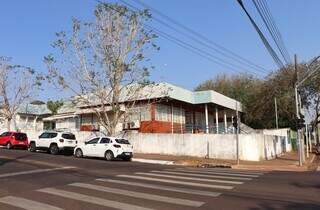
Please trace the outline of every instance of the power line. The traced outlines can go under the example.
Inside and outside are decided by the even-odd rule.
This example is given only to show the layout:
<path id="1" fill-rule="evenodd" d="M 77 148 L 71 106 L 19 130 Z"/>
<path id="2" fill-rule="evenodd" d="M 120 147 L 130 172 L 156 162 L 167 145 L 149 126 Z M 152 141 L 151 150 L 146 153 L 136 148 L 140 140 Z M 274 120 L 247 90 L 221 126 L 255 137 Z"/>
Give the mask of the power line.
<path id="1" fill-rule="evenodd" d="M 220 45 L 214 42 L 203 35 L 184 25 L 164 14 L 158 10 L 141 1 L 142 0 L 132 0 L 136 3 L 141 5 L 157 14 L 169 22 L 182 29 L 189 33 L 189 34 L 184 33 L 179 30 L 179 33 L 183 33 L 182 34 L 206 47 L 219 53 L 224 56 L 234 60 L 244 65 L 248 66 L 256 71 L 259 71 L 264 73 L 268 73 L 270 72 L 266 69 L 248 60 Z M 165 23 L 166 26 L 176 31 L 178 30 L 174 27 Z M 127 5 L 133 6 L 122 0 L 119 0 L 122 2 Z M 154 19 L 159 22 L 159 19 L 152 17 Z M 160 20 L 162 23 L 163 25 L 163 21 Z M 193 37 L 197 37 L 196 39 Z"/>
<path id="2" fill-rule="evenodd" d="M 245 12 L 251 23 L 254 27 L 258 34 L 264 45 L 275 62 L 279 68 L 284 68 L 284 66 L 282 62 L 276 53 L 273 49 L 268 41 L 262 32 L 249 13 L 246 9 L 242 1 L 243 0 L 237 0 L 237 1 L 244 12 Z"/>
<path id="3" fill-rule="evenodd" d="M 281 34 L 271 13 L 267 3 L 267 1 L 263 0 L 261 0 L 266 10 L 269 15 L 271 22 L 275 30 L 278 35 L 279 38 L 278 38 L 281 44 L 282 45 L 286 55 L 287 59 L 289 62 L 290 65 L 291 63 L 291 57 L 288 50 L 287 49 L 285 45 Z"/>
<path id="4" fill-rule="evenodd" d="M 290 58 L 288 51 L 285 46 L 281 35 L 278 28 L 277 27 L 269 9 L 267 3 L 263 0 L 252 0 L 258 12 L 269 32 L 279 51 L 287 65 L 289 65 L 291 63 Z"/>
<path id="5" fill-rule="evenodd" d="M 147 24 L 143 25 L 154 31 L 159 35 L 168 40 L 190 51 L 219 65 L 226 67 L 231 70 L 239 73 L 243 73 L 242 72 L 235 69 L 238 68 L 242 69 L 243 67 L 240 66 L 224 60 L 206 51 L 192 45 L 180 39 L 160 30 Z M 140 10 L 135 7 L 127 3 L 120 0 L 122 2 L 133 10 Z M 256 73 L 257 72 L 247 70 L 247 72 L 249 72 L 255 75 L 260 76 L 262 76 Z M 268 72 L 261 72 L 265 74 Z"/>
<path id="6" fill-rule="evenodd" d="M 154 31 L 159 35 L 164 38 L 172 42 L 173 42 L 181 47 L 190 51 L 199 56 L 217 64 L 228 68 L 229 69 L 238 73 L 242 73 L 241 71 L 234 69 L 234 64 L 230 63 L 219 58 L 203 50 L 185 42 L 175 37 L 146 24 L 145 25 L 146 27 Z M 247 71 L 249 72 L 256 75 L 257 76 L 261 76 L 256 73 L 257 72 Z M 231 65 L 231 69 L 230 67 Z"/>
<path id="7" fill-rule="evenodd" d="M 143 24 L 144 27 L 148 28 L 153 31 L 157 34 L 166 39 L 176 44 L 181 47 L 190 51 L 195 54 L 212 62 L 221 66 L 227 67 L 228 69 L 239 73 L 244 73 L 240 71 L 235 69 L 234 70 L 235 65 L 229 62 L 217 57 L 210 53 L 205 51 L 179 39 L 169 34 L 158 29 L 147 24 Z M 110 7 L 108 7 L 116 12 L 121 13 L 121 12 L 114 8 Z M 250 71 L 246 71 L 258 76 L 262 76 L 260 75 L 259 75 L 255 72 Z M 106 4 L 98 0 L 95 0 L 99 3 Z M 134 9 L 131 10 L 135 11 Z"/>

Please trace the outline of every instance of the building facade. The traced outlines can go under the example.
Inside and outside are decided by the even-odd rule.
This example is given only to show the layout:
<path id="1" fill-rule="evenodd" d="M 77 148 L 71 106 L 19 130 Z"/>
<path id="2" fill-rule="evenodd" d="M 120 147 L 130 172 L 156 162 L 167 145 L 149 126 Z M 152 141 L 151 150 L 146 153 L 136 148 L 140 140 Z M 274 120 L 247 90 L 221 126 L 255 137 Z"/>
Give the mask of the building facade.
<path id="1" fill-rule="evenodd" d="M 123 118 L 117 127 L 117 132 L 123 132 L 128 131 L 146 133 L 235 133 L 234 129 L 232 125 L 234 119 L 238 112 L 239 118 L 243 110 L 242 104 L 235 100 L 214 91 L 192 91 L 167 83 L 160 83 L 155 85 L 150 85 L 142 89 L 143 94 L 138 95 L 134 104 L 130 106 L 124 98 L 121 102 L 121 108 L 124 114 Z M 83 105 L 79 106 L 71 101 L 67 101 L 57 114 L 43 119 L 44 123 L 51 126 L 52 129 L 66 129 L 72 131 L 103 131 L 103 128 L 100 126 L 94 111 L 89 107 Z"/>

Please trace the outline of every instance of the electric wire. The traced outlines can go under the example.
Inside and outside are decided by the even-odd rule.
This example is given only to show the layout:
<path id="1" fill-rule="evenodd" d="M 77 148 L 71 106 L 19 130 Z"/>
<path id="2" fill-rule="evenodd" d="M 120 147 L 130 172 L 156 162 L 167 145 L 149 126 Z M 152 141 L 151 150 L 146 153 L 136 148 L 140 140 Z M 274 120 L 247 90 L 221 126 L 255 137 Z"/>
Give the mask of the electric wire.
<path id="1" fill-rule="evenodd" d="M 268 8 L 266 2 L 262 0 L 252 0 L 260 16 L 263 21 L 273 40 L 276 45 L 286 64 L 288 65 L 291 63 L 290 60 L 290 56 L 285 46 L 281 35 L 276 25 L 275 26 L 275 21 L 274 21 L 269 9 Z"/>
<path id="2" fill-rule="evenodd" d="M 237 0 L 237 1 L 242 9 L 245 13 L 249 19 L 254 28 L 258 34 L 264 45 L 273 59 L 274 61 L 280 69 L 284 68 L 284 64 L 283 63 L 271 46 L 270 44 L 260 29 L 247 10 L 244 5 L 242 1 L 243 0 Z"/>
<path id="3" fill-rule="evenodd" d="M 224 56 L 234 60 L 241 64 L 249 66 L 257 71 L 264 72 L 264 73 L 268 73 L 270 72 L 266 69 L 256 64 L 251 61 L 246 59 L 226 48 L 214 42 L 205 36 L 182 24 L 170 17 L 164 14 L 158 10 L 141 1 L 142 0 L 131 0 L 138 4 L 148 9 L 154 13 L 158 15 L 169 22 L 182 29 L 189 33 L 189 34 L 184 33 L 184 35 L 191 39 L 195 41 L 194 37 L 197 37 L 197 42 L 199 42 L 203 45 L 219 53 Z M 119 0 L 122 2 L 128 5 L 128 3 L 123 1 L 124 0 Z M 170 26 L 171 30 L 174 27 Z M 175 29 L 172 30 L 176 30 L 176 27 Z"/>

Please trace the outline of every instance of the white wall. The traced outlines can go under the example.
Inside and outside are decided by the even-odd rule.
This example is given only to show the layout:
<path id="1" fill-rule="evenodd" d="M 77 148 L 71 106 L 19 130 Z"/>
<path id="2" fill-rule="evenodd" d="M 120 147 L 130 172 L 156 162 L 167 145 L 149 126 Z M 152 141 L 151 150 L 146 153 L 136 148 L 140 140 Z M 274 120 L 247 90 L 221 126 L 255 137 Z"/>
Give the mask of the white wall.
<path id="1" fill-rule="evenodd" d="M 262 133 L 266 135 L 269 135 L 278 136 L 280 141 L 285 145 L 285 151 L 288 152 L 292 151 L 292 147 L 290 134 L 291 130 L 288 128 L 284 128 L 280 129 L 265 129 L 261 130 Z"/>
<path id="2" fill-rule="evenodd" d="M 170 155 L 187 156 L 204 157 L 209 156 L 209 158 L 226 159 L 236 159 L 236 136 L 231 134 L 221 135 L 223 134 L 146 134 L 138 133 L 128 135 L 127 137 L 132 143 L 134 148 L 134 152 L 139 153 L 155 154 Z M 275 158 L 277 155 L 281 155 L 283 150 L 281 142 L 277 139 L 278 137 L 260 134 L 241 134 L 239 137 L 239 153 L 241 160 L 245 160 L 256 161 Z"/>

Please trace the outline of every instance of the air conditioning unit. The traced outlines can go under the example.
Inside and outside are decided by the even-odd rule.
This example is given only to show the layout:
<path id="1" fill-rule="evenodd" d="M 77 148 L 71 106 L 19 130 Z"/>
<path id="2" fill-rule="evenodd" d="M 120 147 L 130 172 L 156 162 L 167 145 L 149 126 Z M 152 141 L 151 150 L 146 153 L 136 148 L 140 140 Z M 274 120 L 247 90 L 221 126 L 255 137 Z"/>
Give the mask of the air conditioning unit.
<path id="1" fill-rule="evenodd" d="M 134 121 L 129 122 L 131 123 L 127 123 L 129 124 L 129 128 L 131 129 L 135 129 L 140 128 L 140 121 L 138 120 Z"/>

